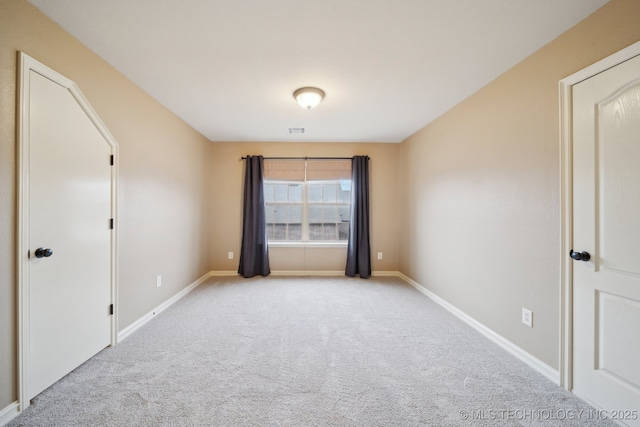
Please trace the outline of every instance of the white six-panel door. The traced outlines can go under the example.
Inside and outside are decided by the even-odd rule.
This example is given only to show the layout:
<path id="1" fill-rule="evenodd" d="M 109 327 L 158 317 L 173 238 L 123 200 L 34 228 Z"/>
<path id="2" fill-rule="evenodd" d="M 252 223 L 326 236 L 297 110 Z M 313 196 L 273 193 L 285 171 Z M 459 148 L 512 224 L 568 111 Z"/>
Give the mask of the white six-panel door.
<path id="1" fill-rule="evenodd" d="M 640 426 L 640 69 L 640 57 L 635 57 L 573 86 L 573 250 L 578 253 L 573 261 L 573 389 L 575 393 L 609 412 L 611 417 L 633 426 Z M 585 261 L 583 252 L 589 253 L 589 259 Z"/>

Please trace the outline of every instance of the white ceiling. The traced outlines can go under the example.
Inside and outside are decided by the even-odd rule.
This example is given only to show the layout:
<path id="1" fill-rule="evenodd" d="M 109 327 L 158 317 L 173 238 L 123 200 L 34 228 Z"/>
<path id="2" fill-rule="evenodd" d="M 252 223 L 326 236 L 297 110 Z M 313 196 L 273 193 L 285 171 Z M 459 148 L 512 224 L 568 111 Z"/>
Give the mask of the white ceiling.
<path id="1" fill-rule="evenodd" d="M 213 141 L 249 141 L 400 142 L 605 4 L 604 0 L 28 0 L 187 123 Z M 303 86 L 320 86 L 327 94 L 323 102 L 311 111 L 301 109 L 292 97 L 293 90 Z M 288 127 L 305 127 L 304 135 L 288 135 Z"/>

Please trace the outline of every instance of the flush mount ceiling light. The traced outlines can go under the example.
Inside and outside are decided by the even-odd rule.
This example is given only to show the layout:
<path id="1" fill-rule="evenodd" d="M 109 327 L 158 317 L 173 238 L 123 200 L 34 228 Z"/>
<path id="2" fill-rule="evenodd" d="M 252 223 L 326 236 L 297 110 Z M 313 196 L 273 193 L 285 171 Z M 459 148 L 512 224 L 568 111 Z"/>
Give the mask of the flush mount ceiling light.
<path id="1" fill-rule="evenodd" d="M 304 87 L 298 89 L 294 91 L 293 95 L 296 100 L 300 106 L 306 109 L 310 109 L 315 107 L 321 102 L 325 95 L 324 91 L 318 88 L 312 87 Z"/>

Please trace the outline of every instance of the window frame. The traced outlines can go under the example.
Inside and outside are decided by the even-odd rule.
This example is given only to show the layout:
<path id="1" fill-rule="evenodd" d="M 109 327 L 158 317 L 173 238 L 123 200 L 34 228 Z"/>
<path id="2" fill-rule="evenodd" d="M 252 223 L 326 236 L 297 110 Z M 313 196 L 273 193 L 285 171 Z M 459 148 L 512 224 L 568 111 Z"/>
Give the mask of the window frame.
<path id="1" fill-rule="evenodd" d="M 263 184 L 263 188 L 268 183 L 273 183 L 274 187 L 273 201 L 267 201 L 267 196 L 265 191 L 265 224 L 267 231 L 269 228 L 270 223 L 274 225 L 277 223 L 267 221 L 267 216 L 266 209 L 268 209 L 268 205 L 285 206 L 301 206 L 301 240 L 304 235 L 305 219 L 305 187 L 303 181 L 299 181 L 275 179 L 264 179 Z M 288 186 L 292 184 L 301 185 L 301 202 L 291 202 L 289 199 L 289 195 L 287 191 L 287 201 L 283 202 L 281 201 L 276 201 L 276 190 L 275 186 L 279 184 Z M 280 240 L 272 241 L 267 232 L 267 239 L 270 245 L 273 242 L 299 242 L 296 240 Z M 289 216 L 289 212 L 287 212 L 287 225 L 291 223 L 288 222 Z M 290 234 L 288 229 L 286 234 Z"/>
<path id="2" fill-rule="evenodd" d="M 351 179 L 344 178 L 340 179 L 306 180 L 301 181 L 280 179 L 268 179 L 264 178 L 264 184 L 270 183 L 291 184 L 300 184 L 302 188 L 302 209 L 301 240 L 273 240 L 267 235 L 268 243 L 270 247 L 307 247 L 340 248 L 348 246 L 348 232 L 346 240 L 310 240 L 309 207 L 313 205 L 318 206 L 324 206 L 325 202 L 310 202 L 309 197 L 309 184 L 318 183 L 334 182 L 337 187 L 341 186 L 340 181 L 349 181 L 351 184 Z M 350 187 L 349 194 L 349 200 L 345 203 L 340 203 L 340 199 L 336 196 L 336 202 L 326 202 L 327 206 L 336 206 L 336 208 L 341 205 L 349 207 L 349 223 L 351 210 L 351 193 L 352 189 Z M 267 209 L 269 204 L 276 205 L 298 205 L 298 203 L 282 202 L 276 202 L 274 193 L 274 200 L 269 202 L 265 196 L 265 209 Z M 266 221 L 267 228 L 270 223 Z M 340 236 L 338 229 L 338 237 Z"/>

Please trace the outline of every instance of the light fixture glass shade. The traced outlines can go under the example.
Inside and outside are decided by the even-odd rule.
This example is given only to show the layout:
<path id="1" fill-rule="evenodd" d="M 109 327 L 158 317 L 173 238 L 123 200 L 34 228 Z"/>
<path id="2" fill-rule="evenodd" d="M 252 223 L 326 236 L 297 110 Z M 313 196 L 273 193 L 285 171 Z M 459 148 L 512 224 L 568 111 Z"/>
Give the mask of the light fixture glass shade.
<path id="1" fill-rule="evenodd" d="M 293 95 L 301 107 L 308 109 L 314 108 L 321 102 L 325 95 L 324 91 L 318 88 L 312 87 L 303 87 L 294 91 Z"/>

